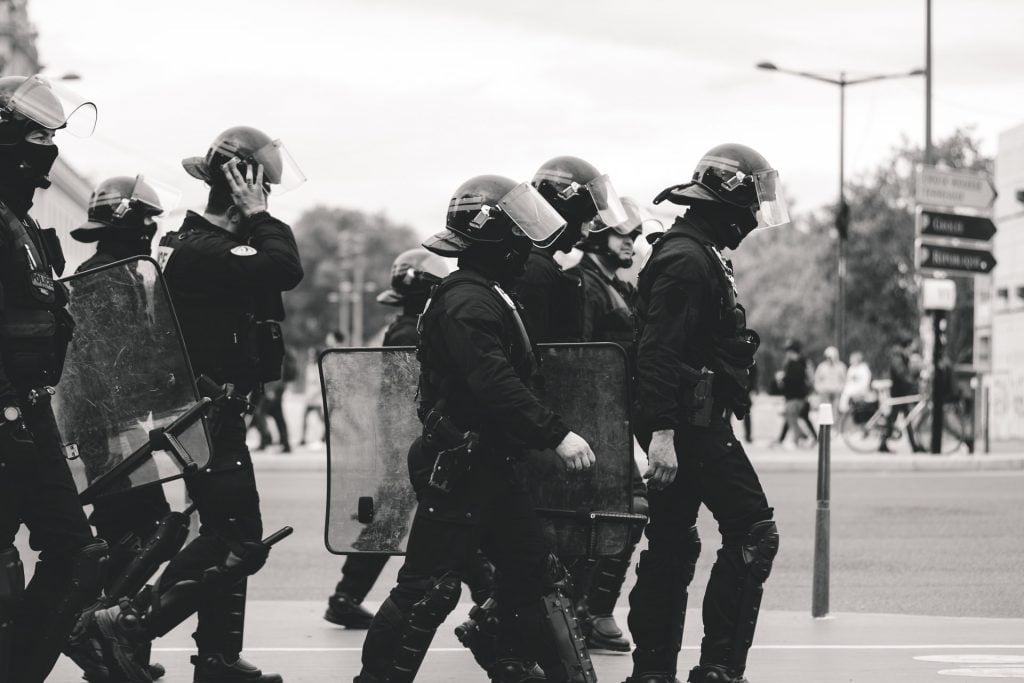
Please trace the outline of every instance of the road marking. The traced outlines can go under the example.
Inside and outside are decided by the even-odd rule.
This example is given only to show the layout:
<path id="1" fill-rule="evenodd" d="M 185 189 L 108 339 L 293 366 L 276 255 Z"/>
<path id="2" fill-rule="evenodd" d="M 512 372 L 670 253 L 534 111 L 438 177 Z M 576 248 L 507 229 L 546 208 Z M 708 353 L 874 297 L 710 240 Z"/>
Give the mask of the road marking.
<path id="1" fill-rule="evenodd" d="M 985 655 L 962 654 L 958 655 L 927 655 L 914 657 L 915 660 L 933 662 L 961 664 L 1024 664 L 1024 656 L 1012 655 Z"/>
<path id="2" fill-rule="evenodd" d="M 973 677 L 1000 678 L 1024 678 L 1024 667 L 994 667 L 987 667 L 967 668 L 938 670 L 938 675 L 950 676 Z"/>
<path id="3" fill-rule="evenodd" d="M 931 650 L 954 649 L 1009 649 L 1024 650 L 1024 644 L 919 644 L 897 645 L 840 645 L 792 644 L 794 645 L 754 645 L 751 649 L 758 650 Z M 246 647 L 245 652 L 361 652 L 363 647 Z M 463 652 L 469 654 L 465 647 L 432 647 L 429 652 Z M 193 652 L 195 648 L 153 648 L 153 652 Z M 682 650 L 699 650 L 701 646 L 683 646 Z M 1020 660 L 1024 663 L 1024 656 Z"/>

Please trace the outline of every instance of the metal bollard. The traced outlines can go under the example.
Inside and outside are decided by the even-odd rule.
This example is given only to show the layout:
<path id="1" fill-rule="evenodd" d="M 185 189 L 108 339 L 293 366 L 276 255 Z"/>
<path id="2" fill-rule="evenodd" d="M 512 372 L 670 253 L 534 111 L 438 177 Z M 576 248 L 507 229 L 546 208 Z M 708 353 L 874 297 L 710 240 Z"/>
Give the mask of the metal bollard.
<path id="1" fill-rule="evenodd" d="M 817 496 L 812 593 L 812 617 L 819 618 L 827 616 L 829 609 L 830 536 L 830 455 L 831 429 L 834 422 L 832 406 L 826 403 L 819 406 L 819 416 Z"/>

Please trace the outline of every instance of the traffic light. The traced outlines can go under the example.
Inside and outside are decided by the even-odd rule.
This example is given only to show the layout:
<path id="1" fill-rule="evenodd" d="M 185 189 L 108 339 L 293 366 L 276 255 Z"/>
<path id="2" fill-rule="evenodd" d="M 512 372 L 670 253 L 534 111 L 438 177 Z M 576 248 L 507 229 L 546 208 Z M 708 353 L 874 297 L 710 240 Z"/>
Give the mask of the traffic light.
<path id="1" fill-rule="evenodd" d="M 836 213 L 836 227 L 839 239 L 844 240 L 848 239 L 850 212 L 849 205 L 842 199 Z"/>

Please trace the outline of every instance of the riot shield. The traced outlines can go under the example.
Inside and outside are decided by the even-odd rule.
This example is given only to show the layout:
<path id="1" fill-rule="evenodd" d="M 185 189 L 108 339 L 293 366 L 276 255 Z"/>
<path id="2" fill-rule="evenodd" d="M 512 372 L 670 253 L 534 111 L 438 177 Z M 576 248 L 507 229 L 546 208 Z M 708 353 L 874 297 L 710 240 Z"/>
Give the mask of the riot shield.
<path id="1" fill-rule="evenodd" d="M 422 427 L 416 416 L 416 396 L 419 368 L 413 348 L 331 349 L 321 354 L 320 368 L 328 429 L 328 499 L 325 540 L 328 551 L 338 554 L 367 553 L 403 554 L 416 503 L 408 472 L 407 455 L 412 442 L 421 435 Z M 589 441 L 597 456 L 597 465 L 584 474 L 569 474 L 552 451 L 529 451 L 518 468 L 533 496 L 550 542 L 560 556 L 615 556 L 626 550 L 629 525 L 639 521 L 631 512 L 633 452 L 628 399 L 628 373 L 625 354 L 617 344 L 540 344 L 542 364 L 536 390 L 540 398 L 559 412 L 570 427 Z"/>
<path id="2" fill-rule="evenodd" d="M 210 444 L 199 396 L 171 302 L 156 261 L 140 256 L 62 279 L 69 292 L 69 311 L 76 323 L 74 336 L 68 348 L 63 374 L 53 399 L 53 408 L 72 473 L 84 503 L 98 496 L 178 478 L 187 467 L 203 468 L 210 458 Z"/>

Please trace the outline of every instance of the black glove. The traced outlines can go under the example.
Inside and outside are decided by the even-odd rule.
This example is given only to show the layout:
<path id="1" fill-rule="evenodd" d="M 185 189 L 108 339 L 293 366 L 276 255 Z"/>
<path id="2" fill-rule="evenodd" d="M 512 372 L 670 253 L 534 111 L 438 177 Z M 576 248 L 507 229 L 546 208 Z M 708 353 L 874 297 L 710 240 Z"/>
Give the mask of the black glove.
<path id="1" fill-rule="evenodd" d="M 249 541 L 238 543 L 231 543 L 231 549 L 226 558 L 220 565 L 206 570 L 205 574 L 207 579 L 219 579 L 231 582 L 237 581 L 256 573 L 264 566 L 269 556 L 270 546 L 257 541 Z"/>
<path id="2" fill-rule="evenodd" d="M 25 426 L 23 421 L 19 421 L 7 423 L 0 427 L 0 453 L 10 456 L 12 460 L 34 457 L 38 450 L 31 434 Z"/>

